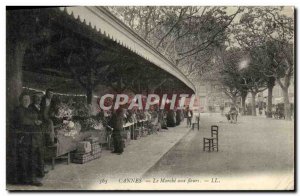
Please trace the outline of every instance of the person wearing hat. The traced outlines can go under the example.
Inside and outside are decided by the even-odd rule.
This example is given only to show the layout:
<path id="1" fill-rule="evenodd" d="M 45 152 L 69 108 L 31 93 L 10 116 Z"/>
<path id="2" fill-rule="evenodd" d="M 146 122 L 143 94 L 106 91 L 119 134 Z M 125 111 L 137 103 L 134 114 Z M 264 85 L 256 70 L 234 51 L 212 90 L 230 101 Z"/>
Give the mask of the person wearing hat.
<path id="1" fill-rule="evenodd" d="M 35 93 L 32 97 L 32 102 L 29 106 L 28 108 L 34 112 L 36 113 L 38 119 L 42 121 L 43 119 L 43 117 L 41 111 L 41 101 L 42 93 Z"/>
<path id="2" fill-rule="evenodd" d="M 43 136 L 42 138 L 43 142 L 39 143 L 40 145 L 38 149 L 38 158 L 37 167 L 41 175 L 43 175 L 49 171 L 45 169 L 44 157 L 45 155 L 45 138 L 44 131 L 45 127 L 44 124 L 41 125 L 37 127 L 42 132 Z M 41 102 L 42 93 L 35 93 L 32 97 L 32 102 L 28 107 L 30 111 L 34 116 L 34 118 L 42 122 L 43 121 L 43 117 L 42 115 L 40 106 Z"/>
<path id="3" fill-rule="evenodd" d="M 46 92 L 45 96 L 42 98 L 40 106 L 41 115 L 46 128 L 46 138 L 48 138 L 47 141 L 47 146 L 51 146 L 55 145 L 54 142 L 54 138 L 55 134 L 54 133 L 54 129 L 53 122 L 50 115 L 50 110 L 52 106 L 53 89 L 47 89 Z"/>
<path id="4" fill-rule="evenodd" d="M 123 146 L 121 133 L 123 129 L 124 113 L 125 113 L 123 108 L 119 107 L 118 109 L 114 111 L 112 115 L 111 122 L 110 124 L 113 126 L 111 126 L 113 129 L 112 137 L 113 139 L 114 149 L 113 153 L 117 153 L 119 155 L 123 153 Z"/>

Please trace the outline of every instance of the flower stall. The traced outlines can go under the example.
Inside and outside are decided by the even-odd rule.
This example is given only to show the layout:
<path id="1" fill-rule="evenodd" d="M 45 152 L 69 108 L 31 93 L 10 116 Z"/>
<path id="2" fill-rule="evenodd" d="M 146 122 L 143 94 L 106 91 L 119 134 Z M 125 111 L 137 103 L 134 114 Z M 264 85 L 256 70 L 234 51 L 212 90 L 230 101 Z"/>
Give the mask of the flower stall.
<path id="1" fill-rule="evenodd" d="M 7 85 L 8 115 L 18 104 L 17 98 L 25 88 L 29 88 L 33 91 L 43 91 L 49 88 L 53 89 L 54 95 L 51 105 L 51 113 L 57 145 L 50 148 L 47 154 L 51 159 L 54 167 L 56 158 L 66 158 L 69 164 L 73 152 L 78 152 L 74 157 L 78 163 L 84 163 L 95 158 L 99 157 L 99 145 L 110 144 L 111 129 L 107 129 L 107 120 L 95 106 L 95 96 L 102 96 L 109 93 L 124 93 L 125 89 L 132 89 L 133 92 L 162 93 L 166 90 L 169 95 L 176 90 L 192 94 L 195 90 L 194 85 L 167 59 L 138 35 L 115 17 L 104 8 L 100 7 L 68 7 L 64 8 L 54 8 L 13 11 L 8 16 L 8 21 L 13 20 L 17 15 L 20 20 L 8 24 L 9 28 L 7 42 L 12 51 L 7 66 Z M 125 117 L 123 137 L 128 141 L 150 134 L 148 120 L 157 123 L 147 112 L 137 111 L 133 114 Z M 38 33 L 34 36 L 15 37 L 15 32 L 25 32 L 24 35 Z M 78 16 L 87 18 L 83 21 L 73 18 Z M 96 29 L 91 27 L 85 22 L 90 22 L 95 25 Z M 24 43 L 32 43 L 23 45 L 25 47 L 17 48 Z M 24 29 L 24 25 L 32 27 Z M 94 18 L 98 18 L 94 21 L 88 21 Z M 12 142 L 15 138 L 9 138 Z M 15 152 L 11 151 L 12 157 Z"/>

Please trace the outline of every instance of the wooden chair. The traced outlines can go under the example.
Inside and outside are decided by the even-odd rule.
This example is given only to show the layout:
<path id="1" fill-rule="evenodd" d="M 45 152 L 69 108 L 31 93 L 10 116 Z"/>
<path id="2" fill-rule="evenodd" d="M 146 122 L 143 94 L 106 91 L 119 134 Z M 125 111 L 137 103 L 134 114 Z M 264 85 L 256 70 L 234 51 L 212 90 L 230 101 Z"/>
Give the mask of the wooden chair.
<path id="1" fill-rule="evenodd" d="M 204 152 L 207 148 L 209 152 L 211 151 L 215 151 L 215 149 L 218 153 L 218 126 L 214 125 L 212 126 L 211 127 L 211 137 L 209 137 L 203 138 L 203 150 Z"/>
<path id="2" fill-rule="evenodd" d="M 212 142 L 213 142 L 212 138 L 203 138 L 203 150 L 204 152 L 207 148 L 209 152 L 212 150 Z"/>
<path id="3" fill-rule="evenodd" d="M 216 125 L 212 125 L 211 127 L 211 131 L 212 145 L 211 143 L 212 147 L 212 150 L 215 151 L 215 149 L 218 153 L 218 128 L 220 128 Z"/>

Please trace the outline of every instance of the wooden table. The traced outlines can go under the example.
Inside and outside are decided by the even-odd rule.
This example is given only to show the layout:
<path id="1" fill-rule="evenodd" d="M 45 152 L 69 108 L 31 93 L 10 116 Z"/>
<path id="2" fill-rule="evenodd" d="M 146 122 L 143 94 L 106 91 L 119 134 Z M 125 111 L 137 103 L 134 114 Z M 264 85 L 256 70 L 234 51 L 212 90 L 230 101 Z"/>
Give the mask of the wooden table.
<path id="1" fill-rule="evenodd" d="M 70 162 L 70 153 L 76 150 L 78 142 L 83 141 L 87 138 L 91 137 L 92 136 L 96 136 L 100 138 L 99 134 L 101 133 L 96 131 L 98 130 L 91 131 L 93 130 L 89 130 L 87 131 L 82 131 L 77 135 L 74 138 L 70 136 L 66 136 L 62 134 L 59 134 L 56 136 L 57 140 L 57 145 L 48 147 L 47 146 L 48 150 L 47 150 L 50 156 L 49 158 L 51 158 L 52 169 L 56 168 L 55 167 L 56 158 L 57 159 L 62 159 L 67 160 L 67 164 L 71 163 Z"/>

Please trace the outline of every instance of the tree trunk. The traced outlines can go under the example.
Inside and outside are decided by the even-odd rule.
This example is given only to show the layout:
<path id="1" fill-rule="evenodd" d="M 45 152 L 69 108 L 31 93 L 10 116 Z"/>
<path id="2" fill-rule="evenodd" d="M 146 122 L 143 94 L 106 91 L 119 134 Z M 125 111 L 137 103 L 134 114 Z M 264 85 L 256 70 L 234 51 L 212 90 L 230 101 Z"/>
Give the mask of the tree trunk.
<path id="1" fill-rule="evenodd" d="M 284 99 L 284 103 L 285 115 L 285 119 L 287 120 L 291 120 L 291 111 L 289 99 L 288 92 L 288 88 L 282 88 L 283 95 Z"/>
<path id="2" fill-rule="evenodd" d="M 6 157 L 7 166 L 6 168 L 7 182 L 15 182 L 17 177 L 15 172 L 17 167 L 16 164 L 17 163 L 16 156 L 16 147 L 15 136 L 12 130 L 10 130 L 10 125 L 12 114 L 13 109 L 19 104 L 18 98 L 22 92 L 22 68 L 24 56 L 27 46 L 26 42 L 17 41 L 13 41 L 7 40 L 6 55 L 6 85 L 6 101 L 7 99 L 6 108 L 6 142 L 7 140 Z"/>
<path id="3" fill-rule="evenodd" d="M 273 87 L 275 86 L 268 86 L 268 96 L 267 111 L 267 116 L 268 118 L 272 118 L 272 100 L 273 94 L 272 96 L 273 91 Z"/>
<path id="4" fill-rule="evenodd" d="M 245 102 L 246 100 L 247 94 L 241 96 L 242 100 L 242 115 L 246 115 L 245 114 L 246 108 L 245 110 L 246 106 Z"/>
<path id="5" fill-rule="evenodd" d="M 256 116 L 256 94 L 258 93 L 252 92 L 251 91 L 252 97 L 252 116 Z"/>
<path id="6" fill-rule="evenodd" d="M 9 114 L 18 104 L 18 98 L 19 96 L 22 92 L 22 69 L 24 56 L 27 46 L 28 45 L 24 42 L 19 42 L 13 43 L 8 41 L 7 44 L 7 55 L 6 53 L 7 61 L 7 80 L 6 78 L 7 84 L 7 113 Z"/>
<path id="7" fill-rule="evenodd" d="M 231 97 L 233 105 L 236 107 L 237 96 L 236 98 L 236 96 L 232 96 L 232 99 Z"/>
<path id="8" fill-rule="evenodd" d="M 272 118 L 272 100 L 273 94 L 272 96 L 274 85 L 275 87 L 275 83 L 276 79 L 273 77 L 269 77 L 268 80 L 267 84 L 268 88 L 268 97 L 267 112 L 267 116 L 268 118 Z"/>

